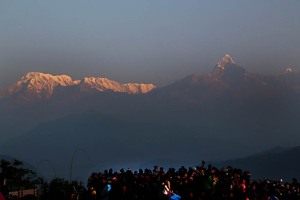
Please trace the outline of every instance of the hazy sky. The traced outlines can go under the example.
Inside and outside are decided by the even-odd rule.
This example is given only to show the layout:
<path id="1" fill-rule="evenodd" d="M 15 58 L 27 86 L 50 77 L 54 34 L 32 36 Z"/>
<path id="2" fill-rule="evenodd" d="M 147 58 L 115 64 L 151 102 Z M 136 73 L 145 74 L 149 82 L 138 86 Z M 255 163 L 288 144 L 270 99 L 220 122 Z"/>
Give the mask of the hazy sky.
<path id="1" fill-rule="evenodd" d="M 230 54 L 238 64 L 245 67 L 248 71 L 278 74 L 287 66 L 292 66 L 300 70 L 300 0 L 168 0 L 51 0 L 47 1 L 33 0 L 0 0 L 0 89 L 16 82 L 25 72 L 36 71 L 54 74 L 67 74 L 77 79 L 86 76 L 106 77 L 121 82 L 143 82 L 164 85 L 193 73 L 200 74 L 208 73 L 224 54 Z"/>

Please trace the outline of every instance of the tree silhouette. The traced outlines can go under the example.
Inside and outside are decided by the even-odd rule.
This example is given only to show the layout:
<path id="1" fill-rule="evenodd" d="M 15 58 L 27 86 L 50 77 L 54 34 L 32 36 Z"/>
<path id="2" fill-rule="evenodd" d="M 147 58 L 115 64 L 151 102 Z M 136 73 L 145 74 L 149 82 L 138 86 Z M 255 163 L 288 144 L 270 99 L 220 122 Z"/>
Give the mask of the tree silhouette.
<path id="1" fill-rule="evenodd" d="M 11 162 L 6 160 L 0 160 L 0 191 L 4 196 L 8 197 L 9 192 L 22 190 L 27 189 L 40 189 L 40 195 L 39 199 L 44 200 L 49 200 L 56 199 L 54 200 L 66 199 L 78 195 L 80 191 L 82 191 L 84 187 L 83 187 L 82 183 L 78 183 L 76 180 L 71 182 L 60 178 L 56 178 L 50 181 L 50 183 L 39 177 L 36 174 L 32 169 L 23 168 L 23 162 L 15 159 Z"/>
<path id="2" fill-rule="evenodd" d="M 41 178 L 37 177 L 36 173 L 33 170 L 29 169 L 23 168 L 23 162 L 19 160 L 14 159 L 13 162 L 11 162 L 2 159 L 0 162 L 0 171 L 1 169 L 0 176 L 0 185 L 2 190 L 7 191 L 5 190 L 11 191 L 15 191 L 25 189 L 29 189 L 36 188 L 37 184 L 41 183 Z"/>

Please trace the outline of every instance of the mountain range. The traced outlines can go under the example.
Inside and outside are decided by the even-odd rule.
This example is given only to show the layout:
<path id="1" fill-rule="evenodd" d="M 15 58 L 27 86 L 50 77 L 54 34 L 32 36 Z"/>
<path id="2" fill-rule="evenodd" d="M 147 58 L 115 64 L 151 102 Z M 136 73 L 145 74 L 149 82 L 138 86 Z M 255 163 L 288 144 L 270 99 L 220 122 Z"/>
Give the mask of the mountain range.
<path id="1" fill-rule="evenodd" d="M 146 93 L 150 91 L 156 87 L 152 84 L 144 84 L 132 83 L 122 84 L 112 80 L 105 78 L 86 77 L 81 80 L 74 80 L 70 77 L 66 75 L 60 75 L 54 76 L 50 74 L 46 74 L 37 72 L 30 72 L 24 76 L 16 83 L 12 85 L 0 93 L 0 97 L 7 97 L 14 96 L 20 98 L 21 96 L 23 100 L 32 100 L 50 98 L 58 87 L 76 87 L 79 92 L 87 92 L 98 91 L 103 92 L 105 91 L 122 92 L 131 94 Z"/>
<path id="2" fill-rule="evenodd" d="M 167 86 L 157 87 L 152 84 L 123 84 L 104 78 L 84 78 L 80 80 L 74 80 L 66 75 L 55 76 L 36 72 L 27 73 L 21 80 L 1 92 L 0 107 L 0 116 L 1 138 L 0 151 L 4 154 L 28 161 L 36 166 L 42 160 L 46 159 L 52 162 L 59 170 L 61 176 L 67 177 L 72 156 L 76 152 L 76 162 L 73 168 L 80 177 L 90 171 L 104 168 L 131 165 L 139 163 L 151 163 L 159 165 L 155 160 L 172 160 L 182 164 L 199 162 L 203 159 L 208 160 L 223 160 L 246 156 L 276 146 L 300 146 L 300 125 L 298 121 L 300 114 L 300 75 L 291 67 L 285 68 L 280 76 L 268 76 L 250 72 L 235 63 L 229 55 L 225 55 L 212 69 L 211 73 L 204 75 L 190 75 Z"/>

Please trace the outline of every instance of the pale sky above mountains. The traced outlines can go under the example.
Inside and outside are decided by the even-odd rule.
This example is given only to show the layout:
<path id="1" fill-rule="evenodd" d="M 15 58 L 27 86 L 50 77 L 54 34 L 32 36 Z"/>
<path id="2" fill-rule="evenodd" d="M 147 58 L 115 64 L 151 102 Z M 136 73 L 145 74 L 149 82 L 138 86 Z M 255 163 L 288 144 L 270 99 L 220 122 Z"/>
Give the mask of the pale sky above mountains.
<path id="1" fill-rule="evenodd" d="M 165 85 L 193 73 L 200 74 L 209 73 L 221 58 L 226 54 L 231 55 L 236 63 L 244 67 L 249 71 L 267 74 L 280 74 L 288 65 L 300 70 L 300 0 L 253 0 L 249 1 L 233 0 L 190 0 L 186 1 L 178 0 L 148 0 L 118 0 L 106 1 L 62 0 L 40 1 L 36 0 L 16 1 L 4 0 L 0 4 L 0 88 L 7 87 L 18 80 L 29 71 L 36 71 L 53 74 L 67 74 L 77 79 L 87 76 L 104 77 L 125 83 L 130 82 L 153 83 L 160 86 Z"/>

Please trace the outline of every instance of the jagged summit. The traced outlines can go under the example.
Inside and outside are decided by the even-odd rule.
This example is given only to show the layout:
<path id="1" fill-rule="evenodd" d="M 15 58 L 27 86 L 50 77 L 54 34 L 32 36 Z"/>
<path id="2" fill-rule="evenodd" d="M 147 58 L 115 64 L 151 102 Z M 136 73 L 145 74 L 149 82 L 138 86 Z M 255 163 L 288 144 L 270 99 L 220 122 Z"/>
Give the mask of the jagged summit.
<path id="1" fill-rule="evenodd" d="M 286 74 L 295 73 L 295 71 L 293 67 L 287 67 L 284 72 Z"/>
<path id="2" fill-rule="evenodd" d="M 236 65 L 232 58 L 227 54 L 217 63 L 217 64 L 212 71 L 209 76 L 217 80 L 224 79 L 224 78 L 229 80 L 232 79 L 236 79 L 236 77 L 243 77 L 245 73 L 246 72 L 244 68 L 241 67 Z"/>
<path id="3" fill-rule="evenodd" d="M 224 69 L 225 65 L 230 64 L 235 64 L 235 63 L 231 57 L 231 56 L 227 54 L 217 63 L 217 67 L 223 69 Z"/>

